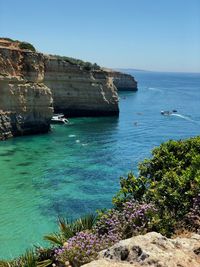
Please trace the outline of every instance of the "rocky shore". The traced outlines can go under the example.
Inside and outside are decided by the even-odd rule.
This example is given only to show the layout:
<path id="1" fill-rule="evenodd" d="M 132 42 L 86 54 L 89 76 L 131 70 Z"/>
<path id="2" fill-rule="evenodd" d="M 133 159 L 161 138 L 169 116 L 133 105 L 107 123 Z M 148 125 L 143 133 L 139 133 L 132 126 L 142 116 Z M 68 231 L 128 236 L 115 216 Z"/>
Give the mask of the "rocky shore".
<path id="1" fill-rule="evenodd" d="M 78 116 L 107 116 L 119 114 L 118 97 L 118 90 L 125 89 L 136 90 L 137 83 L 133 80 L 135 79 L 129 75 L 111 71 L 109 72 L 101 68 L 93 69 L 88 69 L 78 64 L 75 64 L 64 57 L 48 55 L 42 54 L 30 49 L 32 45 L 28 44 L 28 49 L 26 49 L 26 43 L 22 43 L 18 41 L 12 41 L 9 39 L 0 39 L 0 140 L 14 136 L 47 132 L 50 128 L 50 120 L 54 112 L 64 113 L 67 117 Z"/>

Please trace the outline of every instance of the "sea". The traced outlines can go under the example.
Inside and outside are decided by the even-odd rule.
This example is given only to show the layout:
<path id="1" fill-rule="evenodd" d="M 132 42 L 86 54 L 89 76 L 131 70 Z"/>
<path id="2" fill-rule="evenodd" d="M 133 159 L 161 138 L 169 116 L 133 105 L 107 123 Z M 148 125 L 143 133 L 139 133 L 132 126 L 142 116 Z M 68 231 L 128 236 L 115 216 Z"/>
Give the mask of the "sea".
<path id="1" fill-rule="evenodd" d="M 200 74 L 188 73 L 166 73 L 128 70 L 138 81 L 138 92 L 119 92 L 120 117 L 76 118 L 70 119 L 70 125 L 52 125 L 51 133 L 39 135 L 14 138 L 0 143 L 0 258 L 9 259 L 23 254 L 27 248 L 47 245 L 43 239 L 44 235 L 57 231 L 57 221 L 59 216 L 71 219 L 93 212 L 99 209 L 112 207 L 112 198 L 119 188 L 119 177 L 126 177 L 127 173 L 131 171 L 137 175 L 138 171 L 137 167 L 138 163 L 151 156 L 151 152 L 153 148 L 170 139 L 178 140 L 200 135 Z M 177 112 L 169 116 L 161 116 L 161 110 L 168 111 L 177 110 Z"/>

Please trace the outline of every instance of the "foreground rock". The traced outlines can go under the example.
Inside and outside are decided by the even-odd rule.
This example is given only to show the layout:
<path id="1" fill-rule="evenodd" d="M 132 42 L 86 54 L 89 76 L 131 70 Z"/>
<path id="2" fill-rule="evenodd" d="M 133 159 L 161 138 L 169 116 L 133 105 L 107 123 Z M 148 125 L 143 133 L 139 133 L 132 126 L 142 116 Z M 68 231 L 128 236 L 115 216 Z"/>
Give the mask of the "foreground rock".
<path id="1" fill-rule="evenodd" d="M 200 267 L 200 235 L 194 234 L 189 238 L 183 238 L 179 237 L 175 239 L 169 239 L 155 232 L 152 232 L 145 235 L 138 236 L 125 240 L 120 241 L 120 242 L 108 249 L 101 252 L 98 260 L 92 262 L 88 264 L 84 265 L 84 267 L 126 267 L 131 266 L 138 267 L 142 266 L 163 267 Z"/>

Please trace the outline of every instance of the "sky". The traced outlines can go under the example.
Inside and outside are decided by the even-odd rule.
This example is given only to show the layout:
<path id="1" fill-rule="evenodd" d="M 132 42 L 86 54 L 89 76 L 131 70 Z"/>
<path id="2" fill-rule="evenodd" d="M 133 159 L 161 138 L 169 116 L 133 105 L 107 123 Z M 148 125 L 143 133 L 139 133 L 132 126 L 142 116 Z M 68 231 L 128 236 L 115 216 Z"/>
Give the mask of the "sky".
<path id="1" fill-rule="evenodd" d="M 31 43 L 40 51 L 46 53 L 63 55 L 82 59 L 88 61 L 95 62 L 102 66 L 113 68 L 131 68 L 148 70 L 186 72 L 200 72 L 200 0 L 0 0 L 0 36 L 26 41 Z"/>

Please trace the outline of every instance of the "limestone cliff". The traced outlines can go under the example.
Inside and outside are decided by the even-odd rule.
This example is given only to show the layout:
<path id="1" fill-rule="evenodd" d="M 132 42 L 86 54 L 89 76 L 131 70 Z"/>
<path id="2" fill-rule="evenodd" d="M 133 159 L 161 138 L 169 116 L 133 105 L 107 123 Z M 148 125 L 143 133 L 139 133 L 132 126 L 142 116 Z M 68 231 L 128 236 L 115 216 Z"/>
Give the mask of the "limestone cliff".
<path id="1" fill-rule="evenodd" d="M 39 133 L 47 132 L 50 127 L 50 120 L 53 114 L 52 99 L 52 95 L 50 89 L 42 82 L 43 76 L 43 70 L 40 64 L 41 56 L 42 55 L 28 51 L 23 51 L 13 48 L 0 47 L 0 121 L 0 140 L 4 139 L 11 136 Z"/>
<path id="2" fill-rule="evenodd" d="M 119 114 L 117 89 L 113 84 L 112 79 L 106 75 L 107 74 L 100 70 L 92 71 L 87 71 L 78 65 L 72 64 L 66 61 L 55 56 L 45 56 L 44 61 L 45 74 L 44 77 L 44 82 L 51 90 L 53 95 L 55 112 L 61 112 L 68 116 L 83 116 L 87 115 L 91 116 L 102 115 L 114 115 Z"/>
<path id="3" fill-rule="evenodd" d="M 178 267 L 200 267 L 200 235 L 194 234 L 189 237 L 178 237 L 175 239 L 169 239 L 165 237 L 158 233 L 153 232 L 145 235 L 141 235 L 125 240 L 121 241 L 110 248 L 101 252 L 99 256 L 99 260 L 94 261 L 88 264 L 84 265 L 84 267 L 127 267 L 131 266 L 138 267 Z"/>
<path id="4" fill-rule="evenodd" d="M 137 86 L 137 82 L 134 78 L 134 77 L 129 74 L 124 73 L 112 70 L 113 69 L 108 69 L 104 68 L 104 70 L 108 75 L 109 77 L 113 79 L 113 82 L 116 87 L 117 87 L 118 91 L 136 91 L 138 90 Z"/>

